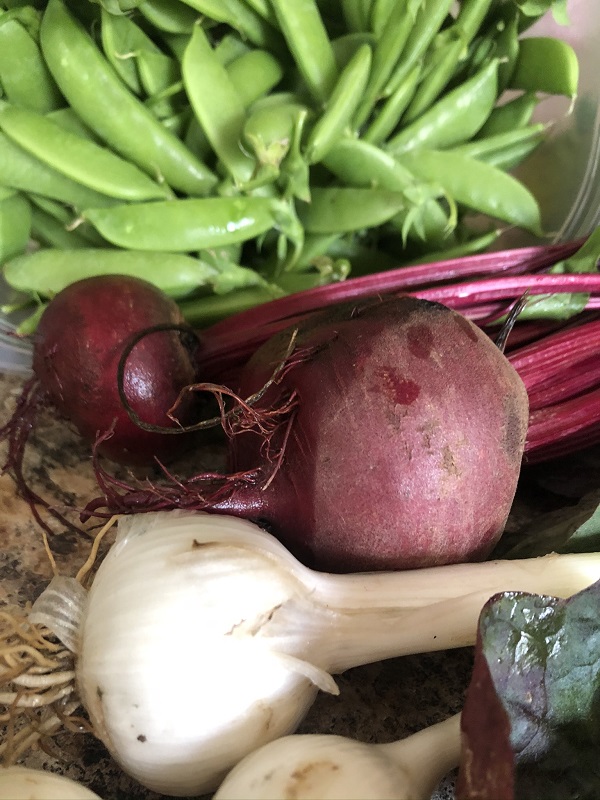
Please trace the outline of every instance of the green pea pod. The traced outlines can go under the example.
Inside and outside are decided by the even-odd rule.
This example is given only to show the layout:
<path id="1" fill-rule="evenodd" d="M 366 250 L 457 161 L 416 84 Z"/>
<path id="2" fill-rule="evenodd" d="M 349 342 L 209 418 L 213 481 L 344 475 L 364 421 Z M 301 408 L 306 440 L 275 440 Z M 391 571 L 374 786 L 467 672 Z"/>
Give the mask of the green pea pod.
<path id="1" fill-rule="evenodd" d="M 382 35 L 388 25 L 396 0 L 374 0 L 373 3 L 371 13 L 371 29 L 378 38 Z"/>
<path id="2" fill-rule="evenodd" d="M 418 64 L 398 86 L 392 95 L 386 98 L 374 115 L 373 119 L 363 133 L 362 138 L 366 141 L 378 144 L 387 139 L 397 126 L 402 115 L 414 96 L 421 73 L 421 68 Z"/>
<path id="3" fill-rule="evenodd" d="M 405 152 L 397 159 L 417 177 L 428 182 L 436 182 L 443 186 L 448 195 L 468 208 L 532 232 L 537 235 L 541 235 L 540 209 L 536 200 L 529 190 L 516 179 L 500 170 L 485 163 L 456 152 L 420 149 Z"/>
<path id="4" fill-rule="evenodd" d="M 494 59 L 477 74 L 463 84 L 446 94 L 420 117 L 409 125 L 401 129 L 399 133 L 390 139 L 386 148 L 395 155 L 420 147 L 444 148 L 469 140 L 482 126 L 489 116 L 495 104 L 497 95 L 497 76 L 498 62 Z"/>
<path id="5" fill-rule="evenodd" d="M 454 153 L 461 153 L 471 158 L 476 158 L 498 166 L 504 162 L 504 153 L 508 152 L 513 153 L 515 147 L 519 153 L 521 146 L 531 145 L 531 150 L 538 145 L 545 137 L 547 127 L 543 122 L 510 131 L 476 139 L 453 149 Z"/>
<path id="6" fill-rule="evenodd" d="M 460 37 L 456 36 L 440 47 L 428 66 L 428 72 L 423 77 L 402 119 L 403 124 L 409 123 L 421 116 L 436 100 L 442 92 L 450 80 L 464 48 L 464 44 Z"/>
<path id="7" fill-rule="evenodd" d="M 259 49 L 253 49 L 232 60 L 226 67 L 229 78 L 239 97 L 243 106 L 247 108 L 257 100 L 270 92 L 282 79 L 284 72 L 280 62 L 269 52 Z"/>
<path id="8" fill-rule="evenodd" d="M 88 222 L 77 219 L 73 220 L 73 211 L 62 203 L 34 193 L 28 193 L 28 197 L 32 205 L 32 214 L 37 208 L 47 217 L 51 217 L 61 228 L 71 234 L 76 231 L 78 237 L 86 241 L 88 247 L 105 247 L 109 245 Z"/>
<path id="9" fill-rule="evenodd" d="M 298 103 L 284 103 L 276 106 L 269 105 L 259 108 L 247 117 L 243 132 L 243 143 L 255 153 L 259 165 L 269 165 L 277 169 L 289 151 L 298 115 L 307 111 L 306 107 Z"/>
<path id="10" fill-rule="evenodd" d="M 18 146 L 5 135 L 0 133 L 0 173 L 4 185 L 27 192 L 33 192 L 63 202 L 76 209 L 115 204 L 115 199 L 101 194 L 82 185 L 51 168 Z"/>
<path id="11" fill-rule="evenodd" d="M 367 82 L 371 63 L 371 47 L 365 44 L 359 49 L 346 67 L 342 72 L 323 113 L 317 121 L 311 131 L 305 149 L 305 158 L 310 165 L 319 162 L 327 152 L 340 137 L 350 122 Z"/>
<path id="12" fill-rule="evenodd" d="M 11 19 L 0 25 L 0 85 L 3 89 L 5 97 L 11 102 L 41 113 L 46 113 L 64 105 L 64 100 L 45 63 L 37 43 L 17 20 Z"/>
<path id="13" fill-rule="evenodd" d="M 9 258 L 25 250 L 29 241 L 31 232 L 31 209 L 28 200 L 19 193 L 0 201 L 0 263 L 4 263 Z"/>
<path id="14" fill-rule="evenodd" d="M 142 278 L 149 281 L 175 299 L 186 297 L 200 287 L 209 286 L 218 273 L 212 266 L 191 256 L 167 252 L 137 252 L 128 250 L 87 248 L 67 251 L 55 248 L 46 248 L 10 260 L 4 267 L 5 280 L 14 289 L 27 293 L 34 293 L 45 298 L 50 298 L 67 286 L 76 281 L 97 275 L 120 274 Z"/>
<path id="15" fill-rule="evenodd" d="M 535 92 L 524 92 L 513 99 L 493 109 L 488 119 L 477 133 L 476 138 L 483 138 L 502 133 L 506 133 L 528 125 L 539 102 L 539 98 Z"/>
<path id="16" fill-rule="evenodd" d="M 495 36 L 490 41 L 493 45 L 493 54 L 500 62 L 498 73 L 498 92 L 501 93 L 509 86 L 520 51 L 519 24 L 520 15 L 516 9 L 512 9 L 508 17 L 505 15 Z"/>
<path id="17" fill-rule="evenodd" d="M 419 62 L 438 32 L 448 13 L 453 3 L 452 0 L 421 0 L 408 38 L 402 52 L 402 56 L 392 74 L 383 93 L 387 96 L 393 93 L 398 84 L 402 82 L 415 65 Z"/>
<path id="18" fill-rule="evenodd" d="M 372 67 L 369 81 L 356 113 L 355 125 L 359 128 L 365 123 L 382 94 L 383 89 L 401 56 L 415 22 L 414 15 L 410 13 L 410 0 L 399 0 L 391 11 L 387 26 L 376 43 L 373 54 Z"/>
<path id="19" fill-rule="evenodd" d="M 383 149 L 362 140 L 348 137 L 338 142 L 329 152 L 324 160 L 324 164 L 336 177 L 347 185 L 362 188 L 373 187 L 406 194 L 406 207 L 401 209 L 395 217 L 395 225 L 401 228 L 415 202 L 419 205 L 421 232 L 411 228 L 408 232 L 409 238 L 424 238 L 434 247 L 453 240 L 449 230 L 449 219 L 440 204 L 436 202 L 427 188 L 419 185 L 413 174 Z"/>
<path id="20" fill-rule="evenodd" d="M 137 54 L 136 61 L 141 83 L 144 91 L 150 98 L 169 90 L 181 81 L 181 72 L 178 62 L 173 58 L 161 52 L 155 52 L 151 50 L 142 50 Z M 179 91 L 181 91 L 181 83 L 178 84 Z"/>
<path id="21" fill-rule="evenodd" d="M 131 20 L 129 16 L 110 13 L 102 7 L 100 31 L 102 48 L 105 56 L 114 69 L 131 91 L 138 95 L 142 95 L 142 86 L 138 70 L 136 56 L 142 47 L 154 46 L 142 29 Z"/>
<path id="22" fill-rule="evenodd" d="M 187 5 L 198 11 L 209 20 L 213 20 L 228 25 L 238 32 L 243 39 L 258 47 L 263 48 L 277 55 L 285 52 L 284 44 L 278 31 L 243 0 L 181 0 Z"/>
<path id="23" fill-rule="evenodd" d="M 363 32 L 369 29 L 370 21 L 370 0 L 341 0 L 341 8 L 347 29 L 351 32 Z"/>
<path id="24" fill-rule="evenodd" d="M 517 61 L 509 83 L 509 88 L 527 91 L 536 91 L 575 98 L 578 90 L 579 74 L 579 66 L 577 54 L 571 45 L 563 40 L 547 37 L 528 37 L 521 40 Z"/>
<path id="25" fill-rule="evenodd" d="M 213 172 L 190 152 L 178 138 L 169 132 L 137 98 L 124 85 L 88 35 L 67 10 L 62 0 L 49 0 L 45 9 L 40 33 L 42 50 L 54 78 L 78 116 L 107 143 L 123 156 L 132 161 L 152 176 L 157 176 L 173 188 L 191 195 L 207 194 L 216 184 L 217 179 Z"/>
<path id="26" fill-rule="evenodd" d="M 256 13 L 274 27 L 278 26 L 275 14 L 271 4 L 269 0 L 245 0 L 246 4 L 252 8 Z"/>
<path id="27" fill-rule="evenodd" d="M 199 17 L 198 13 L 178 0 L 145 0 L 138 7 L 139 12 L 151 26 L 160 31 L 175 34 L 191 34 L 194 25 Z"/>
<path id="28" fill-rule="evenodd" d="M 48 166 L 77 182 L 100 193 L 123 200 L 139 200 L 163 198 L 170 195 L 169 190 L 153 181 L 133 164 L 122 159 L 110 151 L 67 131 L 46 117 L 27 110 L 14 107 L 0 108 L 0 127 L 14 142 Z"/>
<path id="29" fill-rule="evenodd" d="M 300 72 L 313 97 L 320 103 L 324 103 L 330 95 L 336 82 L 337 67 L 332 46 L 315 0 L 296 0 L 292 3 L 287 0 L 271 0 L 278 22 Z"/>
<path id="30" fill-rule="evenodd" d="M 465 44 L 471 41 L 483 23 L 490 9 L 494 4 L 496 0 L 462 0 L 456 20 L 457 27 L 462 31 L 462 39 Z"/>
<path id="31" fill-rule="evenodd" d="M 183 58 L 182 69 L 184 84 L 194 112 L 203 130 L 220 160 L 237 183 L 242 184 L 250 179 L 254 170 L 254 162 L 239 146 L 246 115 L 245 108 L 225 68 L 216 57 L 213 49 L 206 35 L 200 26 L 196 26 Z"/>
<path id="32" fill-rule="evenodd" d="M 331 44 L 339 71 L 343 70 L 361 47 L 366 44 L 370 46 L 373 51 L 376 43 L 376 38 L 372 33 L 366 32 L 356 33 L 344 34 L 331 40 Z"/>
<path id="33" fill-rule="evenodd" d="M 488 155 L 485 159 L 486 163 L 491 165 L 506 172 L 510 172 L 522 163 L 526 159 L 538 148 L 545 138 L 544 134 L 540 134 L 536 137 L 530 137 L 522 141 L 513 144 Z"/>
<path id="34" fill-rule="evenodd" d="M 316 234 L 343 233 L 382 225 L 406 206 L 406 198 L 402 192 L 395 192 L 383 189 L 372 189 L 337 187 L 318 187 L 311 190 L 311 203 L 301 204 L 299 210 L 299 218 L 307 233 Z"/>
<path id="35" fill-rule="evenodd" d="M 410 259 L 408 264 L 412 265 L 428 263 L 432 263 L 441 260 L 461 258 L 488 250 L 498 239 L 503 231 L 496 229 L 466 240 L 442 250 L 428 252 L 425 256 L 415 259 Z"/>
<path id="36" fill-rule="evenodd" d="M 45 114 L 47 118 L 65 130 L 82 138 L 98 143 L 98 139 L 92 130 L 79 119 L 73 109 L 66 107 Z"/>
<path id="37" fill-rule="evenodd" d="M 31 238 L 44 247 L 49 247 L 58 248 L 66 250 L 74 250 L 86 248 L 90 246 L 88 241 L 75 230 L 71 230 L 56 220 L 55 218 L 38 207 L 32 206 L 31 211 Z"/>
<path id="38" fill-rule="evenodd" d="M 231 33 L 225 35 L 214 45 L 214 52 L 219 61 L 225 66 L 227 66 L 240 57 L 252 51 L 253 48 L 246 42 L 241 39 L 237 34 Z M 181 52 L 181 60 L 185 51 L 185 47 Z M 186 37 L 186 48 L 190 38 Z"/>
<path id="39" fill-rule="evenodd" d="M 117 246 L 139 250 L 163 250 L 175 252 L 190 252 L 245 241 L 257 237 L 276 226 L 279 208 L 277 202 L 269 198 L 255 196 L 239 197 L 190 198 L 115 206 L 110 209 L 88 209 L 83 216 L 90 221 L 103 237 Z"/>

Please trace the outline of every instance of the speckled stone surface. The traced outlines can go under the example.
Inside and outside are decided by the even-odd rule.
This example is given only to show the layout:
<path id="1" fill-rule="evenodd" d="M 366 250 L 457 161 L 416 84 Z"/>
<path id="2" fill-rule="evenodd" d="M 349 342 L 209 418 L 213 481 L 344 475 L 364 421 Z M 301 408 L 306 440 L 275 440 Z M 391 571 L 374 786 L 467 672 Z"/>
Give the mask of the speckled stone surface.
<path id="1" fill-rule="evenodd" d="M 300 732 L 323 732 L 347 735 L 369 742 L 389 742 L 445 718 L 460 709 L 469 678 L 472 654 L 470 649 L 458 651 L 400 658 L 351 670 L 338 678 L 341 691 L 338 698 L 321 694 L 300 728 Z M 23 605 L 34 600 L 53 575 L 39 530 L 26 503 L 16 495 L 12 478 L 0 477 L 0 602 Z M 76 517 L 73 510 L 82 507 L 94 494 L 94 478 L 87 452 L 65 425 L 48 415 L 41 420 L 27 453 L 26 474 L 36 490 Z M 63 734 L 56 742 L 51 754 L 38 750 L 28 754 L 25 764 L 45 766 L 81 781 L 106 800 L 158 800 L 159 796 L 139 786 L 126 777 L 110 758 L 101 744 L 90 735 Z M 73 576 L 88 556 L 90 539 L 58 529 L 51 539 L 51 547 L 59 572 Z M 7 420 L 23 381 L 16 376 L 0 376 L 0 421 Z M 449 779 L 436 795 L 440 798 L 452 798 L 452 783 Z M 527 502 L 515 505 L 515 515 L 526 514 Z"/>

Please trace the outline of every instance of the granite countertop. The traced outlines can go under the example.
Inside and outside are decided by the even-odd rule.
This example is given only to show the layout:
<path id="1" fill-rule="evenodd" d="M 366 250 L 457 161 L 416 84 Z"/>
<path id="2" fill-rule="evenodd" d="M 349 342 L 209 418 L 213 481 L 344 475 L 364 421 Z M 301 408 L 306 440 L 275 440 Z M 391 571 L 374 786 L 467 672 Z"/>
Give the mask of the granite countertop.
<path id="1" fill-rule="evenodd" d="M 339 698 L 321 694 L 302 725 L 300 732 L 331 732 L 373 742 L 391 741 L 445 718 L 460 709 L 469 678 L 472 654 L 470 648 L 456 651 L 400 658 L 351 670 L 338 678 L 341 691 Z M 16 494 L 12 479 L 6 475 L 0 478 L 0 601 L 22 605 L 34 601 L 53 575 L 40 530 L 33 518 L 28 504 Z M 49 415 L 43 415 L 28 447 L 25 470 L 36 491 L 72 512 L 96 494 L 89 455 L 66 425 Z M 29 754 L 25 763 L 55 770 L 81 781 L 106 800 L 158 800 L 159 796 L 130 781 L 113 762 L 101 743 L 89 734 L 64 734 L 55 740 L 48 752 L 39 749 Z M 50 546 L 60 574 L 73 576 L 84 562 L 89 552 L 90 538 L 58 529 L 50 539 Z M 0 423 L 8 419 L 22 385 L 22 377 L 0 375 Z M 515 504 L 515 515 L 524 514 L 531 502 L 531 492 Z M 440 797 L 452 797 L 451 781 L 447 781 L 439 793 Z M 6 452 L 0 451 L 1 464 Z"/>

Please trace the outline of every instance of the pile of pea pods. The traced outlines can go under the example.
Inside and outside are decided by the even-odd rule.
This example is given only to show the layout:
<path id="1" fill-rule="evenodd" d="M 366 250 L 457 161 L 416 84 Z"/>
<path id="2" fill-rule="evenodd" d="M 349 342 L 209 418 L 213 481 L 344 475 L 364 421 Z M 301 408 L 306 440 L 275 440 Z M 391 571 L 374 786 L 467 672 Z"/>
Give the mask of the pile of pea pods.
<path id="1" fill-rule="evenodd" d="M 575 51 L 563 40 L 523 35 L 543 13 L 565 14 L 562 0 L 309 0 L 0 0 L 0 255 L 5 280 L 15 294 L 2 310 L 30 309 L 20 330 L 33 330 L 45 303 L 69 282 L 94 274 L 117 273 L 144 276 L 176 299 L 190 322 L 201 327 L 247 307 L 285 294 L 406 263 L 473 253 L 491 247 L 504 225 L 542 233 L 536 197 L 510 172 L 542 142 L 548 126 L 533 121 L 536 107 L 547 95 L 577 96 L 578 66 Z"/>

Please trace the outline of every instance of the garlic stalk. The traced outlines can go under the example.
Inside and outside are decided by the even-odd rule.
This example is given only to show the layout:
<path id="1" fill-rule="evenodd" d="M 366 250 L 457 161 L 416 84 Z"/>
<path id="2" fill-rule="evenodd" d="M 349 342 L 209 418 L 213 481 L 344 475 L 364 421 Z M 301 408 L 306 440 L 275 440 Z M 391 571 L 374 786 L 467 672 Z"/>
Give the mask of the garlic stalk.
<path id="1" fill-rule="evenodd" d="M 7 768 L 0 768 L 0 800 L 100 800 L 99 796 L 85 787 L 66 777 L 43 770 L 17 766 L 12 766 Z"/>
<path id="2" fill-rule="evenodd" d="M 305 568 L 276 539 L 249 522 L 232 517 L 195 512 L 173 511 L 127 516 L 120 521 L 116 541 L 97 571 L 83 610 L 76 662 L 77 688 L 95 732 L 126 772 L 155 792 L 189 797 L 216 789 L 229 770 L 247 754 L 267 742 L 293 732 L 320 690 L 338 692 L 331 675 L 355 666 L 395 656 L 474 644 L 479 611 L 490 595 L 503 590 L 523 590 L 566 597 L 600 579 L 600 555 L 549 556 L 530 560 L 449 566 L 392 574 L 327 575 Z"/>
<path id="3" fill-rule="evenodd" d="M 458 765 L 460 756 L 460 715 L 456 715 L 399 741 L 383 744 L 367 744 L 343 736 L 310 734 L 286 736 L 267 744 L 245 757 L 228 775 L 212 800 L 331 800 L 428 800 L 444 776 Z"/>

